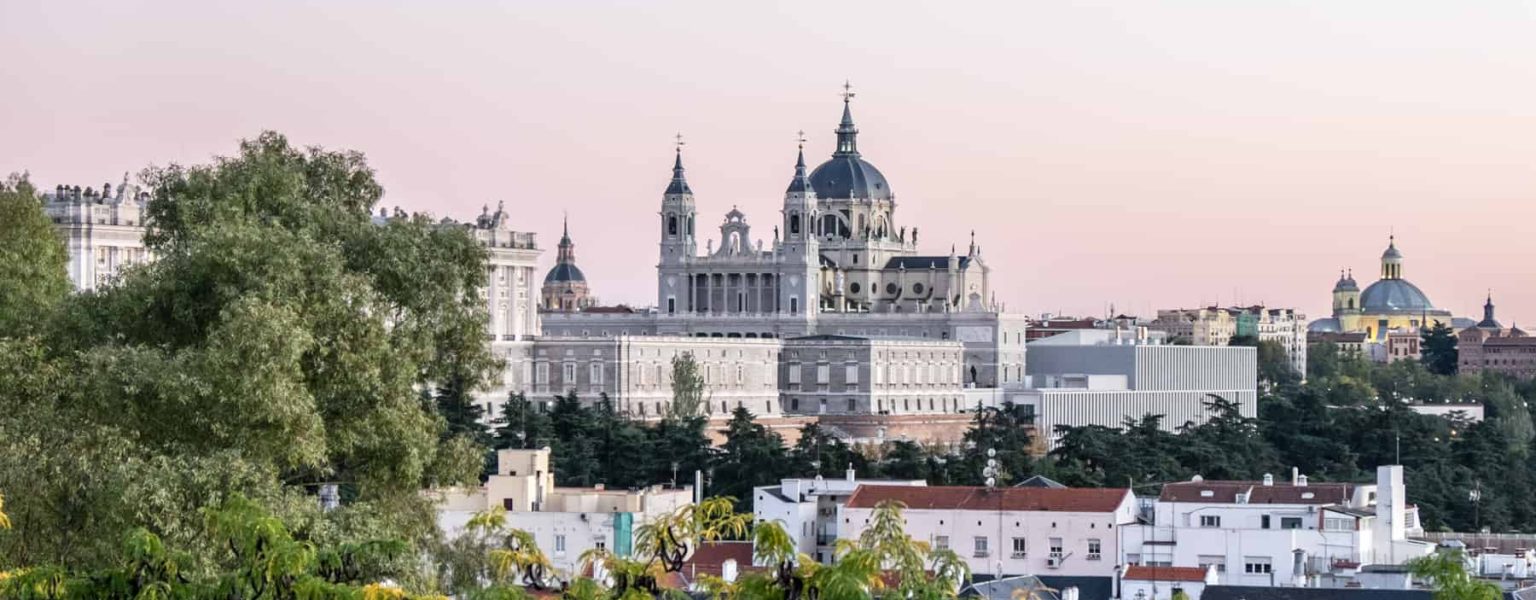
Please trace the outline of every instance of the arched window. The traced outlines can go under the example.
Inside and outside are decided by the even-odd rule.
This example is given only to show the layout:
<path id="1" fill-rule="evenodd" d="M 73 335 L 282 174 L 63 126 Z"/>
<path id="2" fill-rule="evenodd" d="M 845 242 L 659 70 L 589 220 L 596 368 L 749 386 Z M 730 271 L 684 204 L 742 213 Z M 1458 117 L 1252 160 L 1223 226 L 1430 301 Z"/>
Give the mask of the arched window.
<path id="1" fill-rule="evenodd" d="M 800 216 L 793 212 L 790 217 L 789 228 L 789 233 L 794 234 L 800 234 Z"/>
<path id="2" fill-rule="evenodd" d="M 1348 308 L 1350 309 L 1354 309 L 1355 307 L 1355 302 L 1354 298 L 1350 298 L 1348 301 Z"/>
<path id="3" fill-rule="evenodd" d="M 676 216 L 669 214 L 668 217 L 668 235 L 677 235 L 678 231 L 678 220 Z"/>

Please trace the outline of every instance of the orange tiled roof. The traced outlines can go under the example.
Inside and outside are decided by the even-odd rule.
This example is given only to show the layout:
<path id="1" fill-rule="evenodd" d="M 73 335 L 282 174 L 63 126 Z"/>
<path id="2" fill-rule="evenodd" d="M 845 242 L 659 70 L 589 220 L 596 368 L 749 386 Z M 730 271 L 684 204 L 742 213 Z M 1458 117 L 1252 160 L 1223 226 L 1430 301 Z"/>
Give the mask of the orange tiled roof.
<path id="1" fill-rule="evenodd" d="M 964 510 L 997 510 L 1079 512 L 1114 512 L 1130 494 L 1129 489 L 1119 488 L 1094 489 L 1090 488 L 1002 488 L 991 490 L 981 487 L 942 487 L 861 485 L 848 500 L 847 506 L 851 508 L 872 508 L 885 500 L 899 501 L 912 510 L 953 509 Z"/>

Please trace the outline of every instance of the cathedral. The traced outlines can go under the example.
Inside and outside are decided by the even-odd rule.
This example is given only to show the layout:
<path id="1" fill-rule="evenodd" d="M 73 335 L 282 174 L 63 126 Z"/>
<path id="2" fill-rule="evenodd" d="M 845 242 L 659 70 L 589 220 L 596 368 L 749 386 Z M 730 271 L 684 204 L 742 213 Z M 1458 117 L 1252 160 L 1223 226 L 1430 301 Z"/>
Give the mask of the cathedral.
<path id="1" fill-rule="evenodd" d="M 836 131 L 836 147 L 830 158 L 808 172 L 802 142 L 770 242 L 754 242 L 746 215 L 733 207 L 719 226 L 719 244 L 707 241 L 704 254 L 699 253 L 695 226 L 698 218 L 693 191 L 686 180 L 680 147 L 660 211 L 660 246 L 657 305 L 665 314 L 734 315 L 787 314 L 810 323 L 817 313 L 933 313 L 988 309 L 988 270 L 973 239 L 965 254 L 923 255 L 918 252 L 918 229 L 898 226 L 896 196 L 884 175 L 861 155 L 850 105 L 851 93 L 845 93 L 842 117 Z"/>
<path id="2" fill-rule="evenodd" d="M 1332 316 L 1315 320 L 1308 325 L 1308 333 L 1363 333 L 1367 343 L 1383 343 L 1391 332 L 1417 333 L 1420 329 L 1442 324 L 1459 330 L 1474 325 L 1469 319 L 1454 318 L 1450 311 L 1435 307 L 1426 294 L 1415 285 L 1403 277 L 1403 254 L 1395 247 L 1395 237 L 1389 237 L 1389 245 L 1382 255 L 1380 263 L 1380 279 L 1361 290 L 1349 270 L 1342 272 L 1332 291 Z"/>

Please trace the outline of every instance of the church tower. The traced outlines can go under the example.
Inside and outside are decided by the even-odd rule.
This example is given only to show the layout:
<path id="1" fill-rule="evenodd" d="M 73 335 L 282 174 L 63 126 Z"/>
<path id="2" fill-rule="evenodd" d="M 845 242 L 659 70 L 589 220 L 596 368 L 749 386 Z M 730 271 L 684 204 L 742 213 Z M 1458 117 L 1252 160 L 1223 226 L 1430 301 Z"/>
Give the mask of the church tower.
<path id="1" fill-rule="evenodd" d="M 1381 279 L 1386 280 L 1393 280 L 1402 279 L 1402 254 L 1395 248 L 1395 235 L 1389 237 L 1389 247 L 1383 254 L 1381 258 Z"/>
<path id="2" fill-rule="evenodd" d="M 1352 276 L 1352 272 L 1347 273 L 1341 270 L 1339 279 L 1333 289 L 1333 316 L 1338 317 L 1348 314 L 1357 314 L 1360 309 L 1360 289 Z"/>
<path id="3" fill-rule="evenodd" d="M 541 292 L 544 309 L 549 311 L 564 312 L 577 312 L 592 305 L 589 287 L 582 272 L 575 264 L 574 244 L 569 235 L 568 220 L 563 227 L 562 237 L 559 243 L 556 265 L 546 275 Z"/>
<path id="4" fill-rule="evenodd" d="M 664 193 L 661 210 L 659 214 L 661 232 L 658 292 L 658 307 L 667 314 L 683 313 L 693 310 L 690 300 L 689 283 L 686 266 L 696 254 L 695 225 L 696 212 L 694 196 L 686 180 L 681 157 L 682 140 L 679 134 L 672 178 Z"/>
<path id="5" fill-rule="evenodd" d="M 818 215 L 818 205 L 816 193 L 808 175 L 803 152 L 804 140 L 802 136 L 792 179 L 786 191 L 782 211 L 783 240 L 777 245 L 784 265 L 780 275 L 778 311 L 793 314 L 808 314 L 812 319 L 817 311 L 820 255 L 818 238 L 814 230 Z"/>

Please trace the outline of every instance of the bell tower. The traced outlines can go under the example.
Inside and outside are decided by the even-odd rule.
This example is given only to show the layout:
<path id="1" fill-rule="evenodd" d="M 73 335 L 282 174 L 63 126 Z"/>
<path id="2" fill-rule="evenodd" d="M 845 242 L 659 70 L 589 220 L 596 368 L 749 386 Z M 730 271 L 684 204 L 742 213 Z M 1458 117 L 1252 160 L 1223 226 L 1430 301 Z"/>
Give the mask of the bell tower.
<path id="1" fill-rule="evenodd" d="M 805 139 L 803 130 L 799 135 L 799 148 L 793 177 L 786 191 L 781 211 L 782 217 L 783 238 L 777 246 L 782 259 L 783 269 L 779 275 L 778 313 L 805 314 L 813 319 L 819 304 L 818 292 L 820 256 L 819 243 L 814 229 L 818 216 L 818 204 L 816 194 L 808 176 L 803 151 Z"/>
<path id="2" fill-rule="evenodd" d="M 696 254 L 695 222 L 696 212 L 694 195 L 685 177 L 685 170 L 681 161 L 682 135 L 677 134 L 675 157 L 672 177 L 664 193 L 661 209 L 658 213 L 661 237 L 658 268 L 658 307 L 663 311 L 670 314 L 690 311 L 687 266 Z"/>

